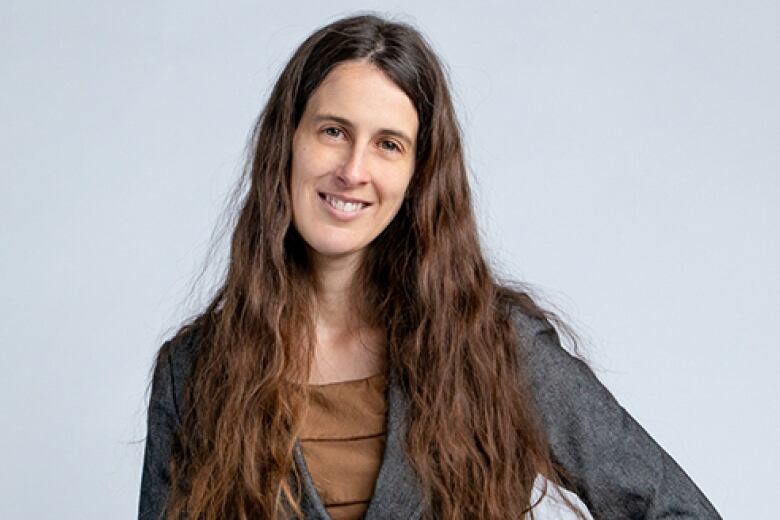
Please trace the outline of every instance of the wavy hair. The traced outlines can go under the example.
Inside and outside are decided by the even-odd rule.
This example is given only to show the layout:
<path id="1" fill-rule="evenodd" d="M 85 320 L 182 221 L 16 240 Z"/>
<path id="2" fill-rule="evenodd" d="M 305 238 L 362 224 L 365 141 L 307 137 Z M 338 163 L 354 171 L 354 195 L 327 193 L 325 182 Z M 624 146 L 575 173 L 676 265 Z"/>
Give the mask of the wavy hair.
<path id="1" fill-rule="evenodd" d="M 339 20 L 312 33 L 294 53 L 278 79 L 252 133 L 243 182 L 248 185 L 233 229 L 227 273 L 206 308 L 180 328 L 175 339 L 197 331 L 197 353 L 185 392 L 184 419 L 174 443 L 171 464 L 172 483 L 166 510 L 169 518 L 241 519 L 301 516 L 293 453 L 307 402 L 305 387 L 314 354 L 312 310 L 315 282 L 304 242 L 293 226 L 289 183 L 293 135 L 311 94 L 337 64 L 363 59 L 381 69 L 413 101 L 419 120 L 415 168 L 402 207 L 388 226 L 368 247 L 352 285 L 363 323 L 385 331 L 388 369 L 395 372 L 410 402 L 405 450 L 424 492 L 426 518 L 479 519 L 518 518 L 530 510 L 531 487 L 538 472 L 559 485 L 565 476 L 551 459 L 547 440 L 522 371 L 522 357 L 510 315 L 511 308 L 558 323 L 556 315 L 538 306 L 522 286 L 499 283 L 483 257 L 472 204 L 460 133 L 444 69 L 424 38 L 414 27 L 367 14 Z"/>

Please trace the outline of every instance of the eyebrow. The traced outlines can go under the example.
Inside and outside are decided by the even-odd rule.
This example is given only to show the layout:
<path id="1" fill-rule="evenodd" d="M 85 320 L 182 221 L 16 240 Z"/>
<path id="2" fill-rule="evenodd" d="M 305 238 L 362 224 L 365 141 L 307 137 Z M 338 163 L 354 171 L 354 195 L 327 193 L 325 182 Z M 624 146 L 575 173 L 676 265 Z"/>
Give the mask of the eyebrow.
<path id="1" fill-rule="evenodd" d="M 333 121 L 350 128 L 355 128 L 352 122 L 345 118 L 331 114 L 318 114 L 313 117 L 314 122 L 329 121 Z M 403 131 L 391 128 L 381 128 L 378 133 L 394 136 L 406 142 L 410 147 L 414 144 L 414 140 Z"/>

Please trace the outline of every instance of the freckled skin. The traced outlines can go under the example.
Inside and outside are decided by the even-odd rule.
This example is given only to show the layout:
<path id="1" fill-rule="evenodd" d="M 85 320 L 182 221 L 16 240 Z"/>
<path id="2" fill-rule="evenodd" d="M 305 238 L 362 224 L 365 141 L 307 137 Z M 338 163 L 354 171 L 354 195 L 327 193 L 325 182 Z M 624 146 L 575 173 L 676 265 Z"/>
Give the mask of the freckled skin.
<path id="1" fill-rule="evenodd" d="M 384 230 L 399 210 L 413 172 L 418 121 L 416 110 L 407 95 L 378 68 L 365 62 L 354 61 L 341 64 L 329 73 L 310 97 L 294 135 L 292 156 L 291 189 L 294 225 L 309 246 L 313 255 L 332 259 L 359 258 L 369 243 Z M 333 217 L 319 193 L 328 193 L 371 203 L 355 219 L 345 222 Z"/>

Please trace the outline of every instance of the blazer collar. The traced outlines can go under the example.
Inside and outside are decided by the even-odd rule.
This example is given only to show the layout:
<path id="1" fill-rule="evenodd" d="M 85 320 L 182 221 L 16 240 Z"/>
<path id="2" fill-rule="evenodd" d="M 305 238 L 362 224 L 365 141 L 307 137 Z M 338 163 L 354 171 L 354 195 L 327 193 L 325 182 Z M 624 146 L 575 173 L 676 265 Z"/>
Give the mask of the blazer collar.
<path id="1" fill-rule="evenodd" d="M 384 452 L 373 494 L 364 518 L 368 520 L 376 520 L 392 518 L 415 519 L 422 517 L 423 504 L 420 484 L 411 466 L 405 453 L 406 418 L 408 409 L 408 400 L 403 391 L 396 372 L 392 369 L 389 375 L 386 396 L 387 400 L 386 441 Z M 331 520 L 315 488 L 306 464 L 299 441 L 295 441 L 294 458 L 300 474 L 303 488 L 301 505 L 306 519 Z"/>

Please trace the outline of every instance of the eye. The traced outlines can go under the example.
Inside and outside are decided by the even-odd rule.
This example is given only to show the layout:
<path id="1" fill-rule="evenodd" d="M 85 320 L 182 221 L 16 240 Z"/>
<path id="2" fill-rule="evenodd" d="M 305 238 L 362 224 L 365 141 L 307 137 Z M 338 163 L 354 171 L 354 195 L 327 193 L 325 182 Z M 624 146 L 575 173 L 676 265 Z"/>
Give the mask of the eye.
<path id="1" fill-rule="evenodd" d="M 327 127 L 322 130 L 323 133 L 329 137 L 333 138 L 337 138 L 341 137 L 343 133 L 342 130 L 336 127 Z"/>
<path id="2" fill-rule="evenodd" d="M 401 148 L 396 142 L 389 140 L 384 140 L 380 142 L 380 146 L 383 150 L 391 152 L 400 152 Z"/>

